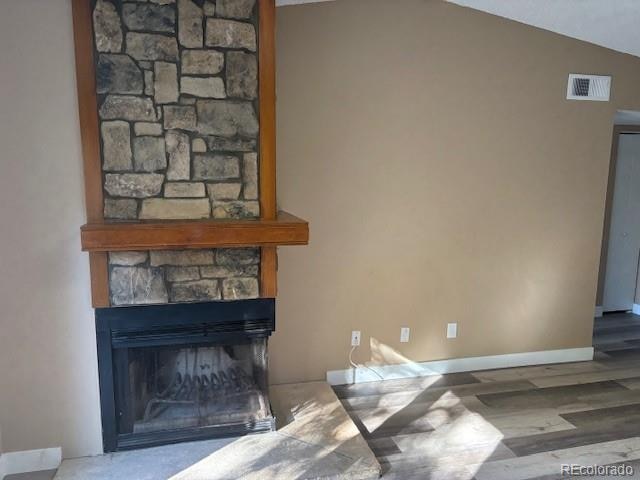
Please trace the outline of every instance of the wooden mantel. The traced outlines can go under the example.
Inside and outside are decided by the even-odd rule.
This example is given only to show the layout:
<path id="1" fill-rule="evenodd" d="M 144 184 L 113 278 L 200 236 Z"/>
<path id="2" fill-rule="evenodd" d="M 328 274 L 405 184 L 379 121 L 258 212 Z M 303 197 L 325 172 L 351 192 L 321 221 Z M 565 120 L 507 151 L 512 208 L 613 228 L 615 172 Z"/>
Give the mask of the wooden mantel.
<path id="1" fill-rule="evenodd" d="M 110 306 L 108 279 L 108 251 L 255 246 L 261 247 L 260 280 L 260 297 L 274 298 L 277 293 L 277 245 L 303 245 L 308 243 L 308 222 L 283 212 L 277 212 L 276 203 L 275 100 L 275 0 L 257 0 L 259 8 L 258 55 L 259 105 L 259 186 L 260 220 L 237 220 L 165 221 L 125 223 L 113 223 L 105 221 L 103 213 L 103 196 L 95 64 L 93 56 L 93 38 L 91 0 L 72 0 L 78 97 L 83 153 L 87 224 L 81 227 L 82 249 L 89 252 L 91 279 L 92 303 L 95 308 Z"/>
<path id="2" fill-rule="evenodd" d="M 81 228 L 82 250 L 92 252 L 178 249 L 191 249 L 229 247 L 270 247 L 286 245 L 308 245 L 309 231 L 307 222 L 288 213 L 280 211 L 274 220 L 259 219 L 255 220 L 201 220 L 121 223 L 88 223 Z"/>

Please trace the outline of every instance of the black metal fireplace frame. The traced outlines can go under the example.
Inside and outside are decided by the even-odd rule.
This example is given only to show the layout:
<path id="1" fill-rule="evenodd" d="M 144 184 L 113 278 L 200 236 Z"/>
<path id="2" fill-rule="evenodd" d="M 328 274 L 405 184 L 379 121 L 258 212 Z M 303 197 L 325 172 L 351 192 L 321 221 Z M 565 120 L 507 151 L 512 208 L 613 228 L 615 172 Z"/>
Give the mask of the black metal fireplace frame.
<path id="1" fill-rule="evenodd" d="M 191 428 L 153 433 L 118 433 L 117 428 L 118 420 L 114 368 L 114 361 L 119 361 L 117 352 L 136 347 L 143 347 L 208 344 L 217 345 L 248 342 L 253 339 L 269 337 L 275 329 L 275 299 L 251 299 L 237 301 L 100 308 L 95 311 L 103 440 L 103 448 L 105 452 L 153 446 L 190 440 L 236 436 L 275 430 L 275 421 L 273 417 L 250 423 Z"/>

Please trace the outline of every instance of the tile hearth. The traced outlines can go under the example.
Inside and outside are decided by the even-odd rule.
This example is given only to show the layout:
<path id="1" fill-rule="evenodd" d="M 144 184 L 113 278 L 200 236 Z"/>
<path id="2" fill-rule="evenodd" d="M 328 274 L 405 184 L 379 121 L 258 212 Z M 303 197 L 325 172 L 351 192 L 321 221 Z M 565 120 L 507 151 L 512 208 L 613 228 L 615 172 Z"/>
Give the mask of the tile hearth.
<path id="1" fill-rule="evenodd" d="M 379 478 L 380 468 L 374 455 L 328 384 L 320 382 L 274 386 L 270 387 L 270 397 L 279 424 L 277 432 L 236 438 L 201 441 L 77 459 L 64 460 L 54 480 L 113 480 L 133 477 L 137 480 L 155 480 L 162 479 L 183 480 L 264 479 L 271 478 L 284 479 L 339 478 L 347 480 L 365 480 Z"/>

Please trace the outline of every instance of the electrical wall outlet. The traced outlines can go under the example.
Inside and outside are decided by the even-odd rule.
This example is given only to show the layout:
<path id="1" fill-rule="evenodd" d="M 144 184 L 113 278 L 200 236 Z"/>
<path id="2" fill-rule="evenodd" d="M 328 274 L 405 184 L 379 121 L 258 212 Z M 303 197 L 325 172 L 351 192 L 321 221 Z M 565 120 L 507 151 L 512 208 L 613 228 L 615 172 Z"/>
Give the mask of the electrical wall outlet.
<path id="1" fill-rule="evenodd" d="M 410 334 L 410 328 L 408 327 L 401 327 L 400 337 L 400 341 L 401 343 L 405 343 L 409 342 Z"/>
<path id="2" fill-rule="evenodd" d="M 457 323 L 448 323 L 447 326 L 447 338 L 457 338 Z"/>
<path id="3" fill-rule="evenodd" d="M 360 346 L 361 336 L 361 332 L 359 331 L 352 331 L 351 338 L 351 346 Z"/>

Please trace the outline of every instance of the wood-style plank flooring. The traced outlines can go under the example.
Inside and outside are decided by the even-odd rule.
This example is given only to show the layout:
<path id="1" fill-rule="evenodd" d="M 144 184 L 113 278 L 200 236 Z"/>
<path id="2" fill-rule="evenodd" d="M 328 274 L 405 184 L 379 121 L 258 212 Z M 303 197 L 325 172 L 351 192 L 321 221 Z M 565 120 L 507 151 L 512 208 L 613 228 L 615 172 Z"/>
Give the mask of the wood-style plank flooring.
<path id="1" fill-rule="evenodd" d="M 561 472 L 561 464 L 630 465 L 636 472 L 631 478 L 640 478 L 640 316 L 629 314 L 612 314 L 596 320 L 594 331 L 595 361 L 516 368 L 338 386 L 333 388 L 383 466 L 383 479 L 504 480 L 547 480 L 569 478 Z M 587 478 L 614 478 L 606 475 Z"/>

